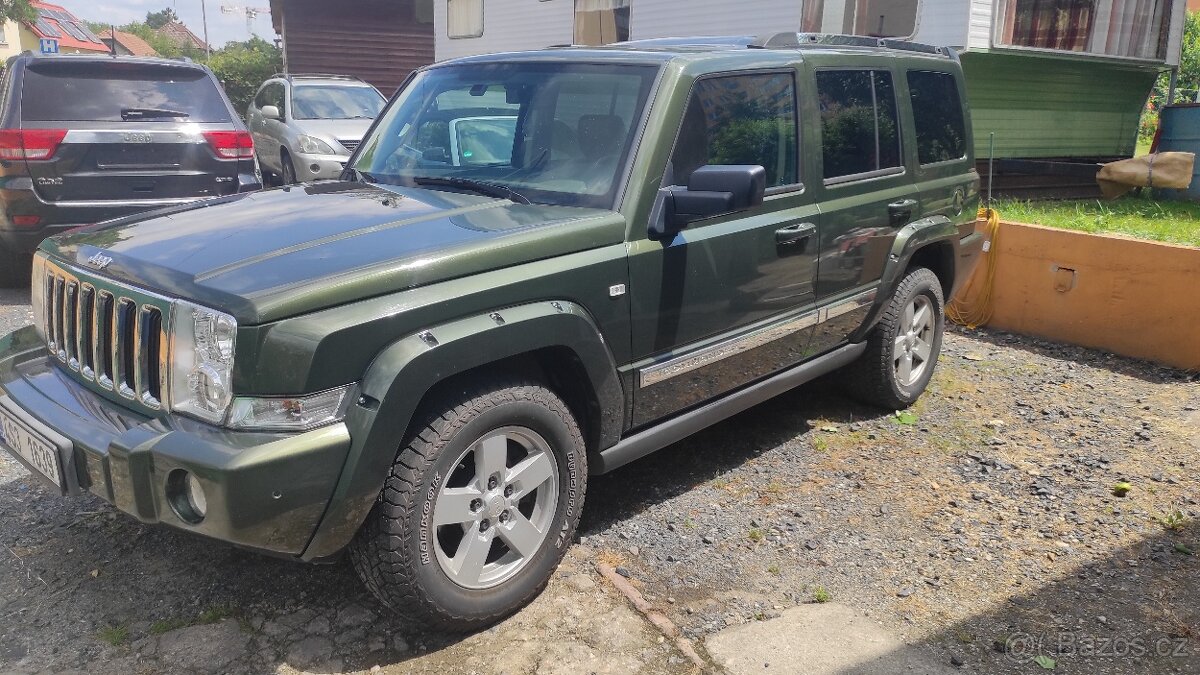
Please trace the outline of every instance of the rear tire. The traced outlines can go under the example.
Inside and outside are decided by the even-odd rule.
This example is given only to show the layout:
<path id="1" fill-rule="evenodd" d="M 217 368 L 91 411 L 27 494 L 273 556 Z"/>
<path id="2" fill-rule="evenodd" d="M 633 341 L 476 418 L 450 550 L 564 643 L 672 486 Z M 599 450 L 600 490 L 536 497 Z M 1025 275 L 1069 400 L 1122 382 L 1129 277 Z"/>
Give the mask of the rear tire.
<path id="1" fill-rule="evenodd" d="M 18 288 L 28 286 L 31 280 L 31 271 L 32 255 L 0 249 L 0 288 Z"/>
<path id="2" fill-rule="evenodd" d="M 941 285 L 936 275 L 928 268 L 912 268 L 902 279 L 876 326 L 867 338 L 867 349 L 860 358 L 845 369 L 843 382 L 849 393 L 863 402 L 893 410 L 906 408 L 915 403 L 926 388 L 933 374 L 940 351 L 944 329 L 944 303 Z"/>
<path id="3" fill-rule="evenodd" d="M 572 540 L 581 514 L 587 479 L 586 452 L 580 429 L 565 403 L 541 384 L 519 378 L 489 378 L 451 390 L 425 407 L 394 463 L 380 495 L 349 551 L 353 566 L 369 590 L 387 607 L 424 625 L 456 633 L 484 627 L 517 611 L 541 592 Z"/>

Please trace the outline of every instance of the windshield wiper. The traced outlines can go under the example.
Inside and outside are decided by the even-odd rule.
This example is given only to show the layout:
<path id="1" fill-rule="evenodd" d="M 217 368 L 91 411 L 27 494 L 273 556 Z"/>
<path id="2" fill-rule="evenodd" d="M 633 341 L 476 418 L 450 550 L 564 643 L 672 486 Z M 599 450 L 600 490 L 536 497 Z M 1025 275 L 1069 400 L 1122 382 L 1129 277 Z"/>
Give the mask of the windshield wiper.
<path id="1" fill-rule="evenodd" d="M 189 113 L 177 110 L 153 108 L 122 108 L 121 115 L 123 120 L 154 118 L 155 117 L 179 117 L 184 118 L 191 117 Z"/>
<path id="2" fill-rule="evenodd" d="M 370 173 L 364 172 L 356 168 L 351 168 L 350 171 L 361 180 L 370 183 L 381 183 L 380 179 Z"/>
<path id="3" fill-rule="evenodd" d="M 505 186 L 467 178 L 449 176 L 441 177 L 425 177 L 419 176 L 412 179 L 415 184 L 427 186 L 444 186 L 464 188 L 486 196 L 490 196 L 508 199 L 516 203 L 527 205 L 531 203 L 529 199 L 517 192 Z"/>

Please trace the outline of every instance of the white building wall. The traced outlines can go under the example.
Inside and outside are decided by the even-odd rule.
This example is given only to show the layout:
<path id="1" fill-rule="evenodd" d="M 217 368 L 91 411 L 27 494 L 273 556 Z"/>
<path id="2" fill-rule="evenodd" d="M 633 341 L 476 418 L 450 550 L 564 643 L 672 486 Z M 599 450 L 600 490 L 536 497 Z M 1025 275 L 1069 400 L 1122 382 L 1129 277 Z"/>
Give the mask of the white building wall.
<path id="1" fill-rule="evenodd" d="M 990 48 L 992 42 L 992 34 L 996 3 L 995 0 L 970 0 L 969 32 L 967 48 L 982 49 Z"/>
<path id="2" fill-rule="evenodd" d="M 919 5 L 917 27 L 914 41 L 941 46 L 966 47 L 968 38 L 968 27 L 973 7 L 963 0 L 923 0 Z"/>
<path id="3" fill-rule="evenodd" d="M 537 49 L 553 45 L 569 44 L 573 41 L 574 0 L 482 0 L 484 7 L 483 37 L 450 39 L 447 35 L 447 0 L 434 0 L 435 60 L 439 61 L 463 56 L 510 51 Z"/>
<path id="4" fill-rule="evenodd" d="M 664 37 L 715 35 L 757 35 L 800 30 L 802 0 L 684 0 L 631 0 L 630 30 L 632 39 L 646 39 Z M 550 0 L 556 2 L 569 3 L 573 0 Z"/>

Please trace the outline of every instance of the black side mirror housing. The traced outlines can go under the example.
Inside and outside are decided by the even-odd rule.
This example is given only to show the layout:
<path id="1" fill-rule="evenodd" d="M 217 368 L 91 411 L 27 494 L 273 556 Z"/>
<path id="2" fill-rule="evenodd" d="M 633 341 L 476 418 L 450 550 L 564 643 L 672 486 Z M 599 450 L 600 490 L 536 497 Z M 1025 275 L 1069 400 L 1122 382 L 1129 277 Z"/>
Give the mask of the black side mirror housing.
<path id="1" fill-rule="evenodd" d="M 709 165 L 696 169 L 691 175 L 686 189 L 676 186 L 664 189 L 664 210 L 661 220 L 651 224 L 651 237 L 657 239 L 665 238 L 685 228 L 691 223 L 708 218 L 742 211 L 761 204 L 765 198 L 766 176 L 764 167 L 759 165 Z"/>

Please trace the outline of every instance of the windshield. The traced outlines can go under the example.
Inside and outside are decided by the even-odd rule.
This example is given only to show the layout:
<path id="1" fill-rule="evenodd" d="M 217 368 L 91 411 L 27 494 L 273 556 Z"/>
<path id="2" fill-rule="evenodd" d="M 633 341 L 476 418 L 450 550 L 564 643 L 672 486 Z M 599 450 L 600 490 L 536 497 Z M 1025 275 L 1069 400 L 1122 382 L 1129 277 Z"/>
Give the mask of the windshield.
<path id="1" fill-rule="evenodd" d="M 535 203 L 610 208 L 658 67 L 652 66 L 538 63 L 485 63 L 439 67 L 422 72 L 404 89 L 371 134 L 354 167 L 372 180 L 403 185 L 423 184 L 446 190 L 467 190 L 472 182 L 504 187 Z"/>
<path id="2" fill-rule="evenodd" d="M 374 88 L 361 86 L 325 85 L 305 85 L 294 87 L 292 95 L 292 110 L 294 118 L 302 120 L 329 119 L 374 119 L 384 107 L 385 99 Z"/>

